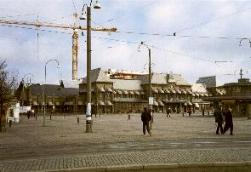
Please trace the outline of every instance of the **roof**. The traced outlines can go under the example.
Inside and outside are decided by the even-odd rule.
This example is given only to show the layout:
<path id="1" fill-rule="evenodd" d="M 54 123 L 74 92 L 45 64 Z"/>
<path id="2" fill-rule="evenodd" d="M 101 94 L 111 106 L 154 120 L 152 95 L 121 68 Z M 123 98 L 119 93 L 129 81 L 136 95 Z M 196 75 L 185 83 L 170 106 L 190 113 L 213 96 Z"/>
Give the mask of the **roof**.
<path id="1" fill-rule="evenodd" d="M 30 86 L 31 92 L 32 95 L 37 96 L 43 95 L 43 89 L 45 89 L 45 94 L 48 96 L 57 96 L 61 97 L 70 96 L 78 95 L 79 93 L 79 89 L 77 88 L 63 88 L 58 85 L 48 84 L 42 85 L 38 84 L 34 84 Z"/>
<path id="2" fill-rule="evenodd" d="M 129 90 L 142 90 L 141 85 L 141 80 L 131 80 L 115 79 L 110 79 L 113 83 L 113 87 L 114 89 Z"/>
<path id="3" fill-rule="evenodd" d="M 80 81 L 78 80 L 63 80 L 64 87 L 67 88 L 79 88 L 79 85 Z"/>
<path id="4" fill-rule="evenodd" d="M 91 82 L 112 82 L 110 79 L 108 72 L 105 71 L 100 68 L 95 68 L 97 69 L 92 69 L 90 73 L 91 77 L 89 78 L 91 78 Z M 83 83 L 86 83 L 86 78 L 87 80 L 86 76 L 84 79 L 83 77 Z"/>
<path id="5" fill-rule="evenodd" d="M 168 82 L 175 82 L 177 86 L 178 85 L 185 85 L 190 86 L 190 84 L 183 78 L 181 74 L 168 74 Z"/>
<path id="6" fill-rule="evenodd" d="M 141 88 L 140 84 L 148 84 L 149 75 L 147 74 L 146 74 L 136 75 L 138 76 L 134 79 L 111 79 L 110 76 L 111 74 L 107 71 L 100 68 L 96 68 L 98 69 L 92 69 L 90 75 L 91 73 L 91 82 L 109 82 L 114 83 L 114 88 L 117 89 L 123 89 L 136 90 L 140 90 Z M 183 78 L 181 74 L 174 74 L 158 73 L 154 73 L 152 74 L 151 83 L 154 84 L 169 84 L 167 83 L 172 82 L 176 83 L 176 85 L 181 85 L 190 86 L 190 84 Z M 83 80 L 83 83 L 86 83 L 86 76 Z"/>
<path id="7" fill-rule="evenodd" d="M 192 87 L 192 92 L 205 93 L 207 93 L 206 86 L 205 85 L 200 83 L 195 83 L 197 84 L 193 84 Z"/>

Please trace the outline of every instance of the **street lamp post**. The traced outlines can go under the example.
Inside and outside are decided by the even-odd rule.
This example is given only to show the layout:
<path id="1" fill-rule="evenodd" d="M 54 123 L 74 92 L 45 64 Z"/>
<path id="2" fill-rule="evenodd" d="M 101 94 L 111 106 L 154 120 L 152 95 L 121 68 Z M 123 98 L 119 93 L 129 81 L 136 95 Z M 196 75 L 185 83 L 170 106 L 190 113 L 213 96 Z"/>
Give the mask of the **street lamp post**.
<path id="1" fill-rule="evenodd" d="M 48 59 L 50 60 L 46 61 L 45 66 L 45 82 L 43 88 L 43 101 L 44 105 L 43 112 L 43 126 L 45 126 L 45 120 L 46 106 L 46 83 L 47 69 L 46 71 L 47 68 L 46 67 L 48 63 L 53 61 L 57 63 L 57 67 L 59 67 L 59 61 L 56 59 Z"/>
<path id="2" fill-rule="evenodd" d="M 86 5 L 87 10 L 87 14 L 86 12 L 87 18 L 86 18 L 87 20 L 87 84 L 87 94 L 86 111 L 86 133 L 91 133 L 92 131 L 92 124 L 91 107 L 91 80 L 90 76 L 91 70 L 91 12 L 92 0 L 91 1 L 89 5 L 89 6 L 86 4 L 84 4 L 82 10 L 82 14 L 80 18 L 80 20 L 85 20 L 84 12 L 84 8 Z M 100 9 L 101 7 L 98 2 L 97 0 L 96 3 L 93 7 L 96 9 Z"/>
<path id="3" fill-rule="evenodd" d="M 148 90 L 149 108 L 152 109 L 153 102 L 152 91 L 152 86 L 151 82 L 152 74 L 152 70 L 151 63 L 152 65 L 151 58 L 151 51 L 150 47 L 143 42 L 141 42 L 140 46 L 143 45 L 148 49 L 149 64 L 149 68 L 148 71 L 149 69 L 148 78 L 148 86 L 149 84 Z"/>

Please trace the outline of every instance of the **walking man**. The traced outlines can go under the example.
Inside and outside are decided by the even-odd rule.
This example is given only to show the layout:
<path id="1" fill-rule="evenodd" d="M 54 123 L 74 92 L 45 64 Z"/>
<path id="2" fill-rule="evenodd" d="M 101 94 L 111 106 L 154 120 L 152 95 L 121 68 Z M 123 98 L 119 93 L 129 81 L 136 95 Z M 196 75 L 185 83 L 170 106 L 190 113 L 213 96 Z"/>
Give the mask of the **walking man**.
<path id="1" fill-rule="evenodd" d="M 151 120 L 151 115 L 149 111 L 148 111 L 146 107 L 145 106 L 144 110 L 141 115 L 141 119 L 143 123 L 143 132 L 144 136 L 146 133 L 146 129 L 147 131 L 151 137 L 151 133 L 149 123 Z"/>
<path id="2" fill-rule="evenodd" d="M 230 135 L 233 135 L 233 126 L 232 113 L 230 108 L 229 107 L 225 107 L 225 109 L 223 113 L 223 114 L 225 118 L 225 124 L 223 134 L 230 128 Z"/>
<path id="3" fill-rule="evenodd" d="M 170 116 L 171 110 L 171 108 L 169 107 L 166 109 L 167 117 L 172 117 Z"/>
<path id="4" fill-rule="evenodd" d="M 217 124 L 216 134 L 218 135 L 219 133 L 219 129 L 220 131 L 220 133 L 223 134 L 223 126 L 222 128 L 223 120 L 222 113 L 220 108 L 219 105 L 217 105 L 214 112 L 215 120 L 215 121 Z"/>

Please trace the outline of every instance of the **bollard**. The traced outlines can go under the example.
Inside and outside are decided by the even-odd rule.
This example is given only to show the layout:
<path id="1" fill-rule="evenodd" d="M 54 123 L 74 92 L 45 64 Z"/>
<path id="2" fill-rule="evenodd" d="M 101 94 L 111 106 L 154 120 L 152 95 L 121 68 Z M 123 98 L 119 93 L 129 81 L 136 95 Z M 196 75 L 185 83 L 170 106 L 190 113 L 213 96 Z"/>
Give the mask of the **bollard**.
<path id="1" fill-rule="evenodd" d="M 51 113 L 50 115 L 50 121 L 52 118 Z"/>
<path id="2" fill-rule="evenodd" d="M 128 120 L 130 120 L 130 114 L 128 114 Z"/>

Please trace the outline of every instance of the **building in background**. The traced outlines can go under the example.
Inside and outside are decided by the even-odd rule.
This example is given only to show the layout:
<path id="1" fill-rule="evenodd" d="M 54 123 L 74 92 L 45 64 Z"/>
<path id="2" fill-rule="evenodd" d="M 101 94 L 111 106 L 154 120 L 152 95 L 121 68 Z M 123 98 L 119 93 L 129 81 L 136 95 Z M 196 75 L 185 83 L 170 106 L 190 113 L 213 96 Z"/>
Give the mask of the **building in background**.
<path id="1" fill-rule="evenodd" d="M 44 85 L 36 84 L 31 84 L 25 88 L 25 98 L 24 105 L 31 106 L 35 111 L 36 112 L 41 112 L 43 111 L 43 107 L 46 106 L 46 111 L 49 113 L 55 113 L 74 112 L 78 112 L 83 111 L 83 107 L 84 103 L 80 100 L 79 99 L 79 93 L 78 88 L 66 88 L 65 89 L 64 84 L 58 85 L 48 84 Z M 43 95 L 45 92 L 45 102 L 43 96 Z"/>
<path id="2" fill-rule="evenodd" d="M 236 116 L 246 116 L 250 118 L 251 118 L 251 82 L 246 78 L 242 78 L 242 69 L 240 73 L 241 76 L 238 82 L 231 83 L 227 83 L 222 86 L 217 87 L 213 93 L 212 91 L 212 96 L 203 98 L 204 100 L 213 102 L 214 103 L 218 103 L 224 106 L 229 106 L 233 111 L 233 115 Z"/>
<path id="3" fill-rule="evenodd" d="M 91 70 L 92 96 L 92 108 L 93 113 L 117 113 L 138 112 L 142 111 L 143 107 L 148 106 L 148 89 L 149 87 L 148 74 L 134 72 L 120 71 L 104 70 L 100 68 Z M 191 85 L 185 81 L 181 75 L 177 74 L 153 73 L 151 83 L 152 87 L 152 94 L 154 98 L 153 107 L 154 112 L 166 112 L 167 107 L 171 107 L 172 111 L 178 113 L 190 106 L 194 106 L 193 102 L 193 97 L 199 98 L 203 96 L 208 96 L 208 94 L 195 94 L 192 92 Z M 85 103 L 86 97 L 86 78 L 84 78 L 82 83 L 80 83 L 79 87 L 80 97 Z"/>
<path id="4" fill-rule="evenodd" d="M 149 87 L 148 74 L 144 73 L 124 71 L 105 70 L 99 68 L 91 70 L 91 79 L 92 87 L 91 91 L 92 97 L 92 114 L 116 113 L 141 112 L 144 107 L 148 106 L 148 89 Z M 170 107 L 173 113 L 177 113 L 186 112 L 189 107 L 195 110 L 201 110 L 210 103 L 202 99 L 209 96 L 209 94 L 203 84 L 198 84 L 192 85 L 185 81 L 181 74 L 153 73 L 151 83 L 152 95 L 154 99 L 153 104 L 153 110 L 156 112 L 165 112 Z M 45 84 L 45 92 L 46 98 L 44 103 L 43 94 L 44 85 L 36 84 L 31 84 L 25 88 L 25 97 L 24 105 L 31 105 L 36 112 L 42 112 L 45 105 L 46 107 L 46 113 L 85 113 L 86 105 L 86 97 L 87 93 L 86 84 L 86 78 L 84 78 L 80 81 L 68 82 L 64 82 L 59 85 Z M 79 83 L 79 88 L 76 87 Z"/>
<path id="5" fill-rule="evenodd" d="M 201 77 L 195 82 L 198 83 L 203 84 L 207 87 L 205 88 L 213 88 L 211 87 L 215 88 L 216 86 L 216 76 L 204 76 L 206 77 Z"/>

